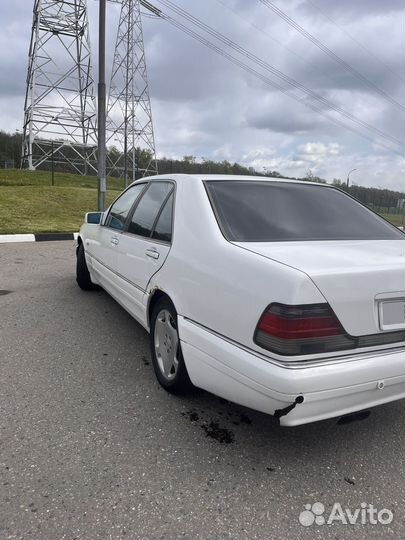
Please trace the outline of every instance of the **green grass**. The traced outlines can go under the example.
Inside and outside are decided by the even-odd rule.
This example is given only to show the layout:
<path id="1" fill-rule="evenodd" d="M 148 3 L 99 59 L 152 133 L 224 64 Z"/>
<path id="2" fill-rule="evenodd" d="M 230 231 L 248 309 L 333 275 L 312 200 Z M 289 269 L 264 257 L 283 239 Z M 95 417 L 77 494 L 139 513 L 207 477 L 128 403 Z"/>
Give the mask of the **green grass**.
<path id="1" fill-rule="evenodd" d="M 55 232 L 77 232 L 82 224 L 85 212 L 97 210 L 97 179 L 93 177 L 83 177 L 71 174 L 55 174 L 55 186 L 50 186 L 50 173 L 41 171 L 36 172 L 13 170 L 0 171 L 0 234 Z M 107 204 L 111 203 L 118 195 L 122 188 L 122 180 L 113 180 L 108 181 Z"/>
<path id="2" fill-rule="evenodd" d="M 402 226 L 405 224 L 404 222 L 404 218 L 403 214 L 393 214 L 381 213 L 380 215 L 393 224 L 397 226 Z"/>

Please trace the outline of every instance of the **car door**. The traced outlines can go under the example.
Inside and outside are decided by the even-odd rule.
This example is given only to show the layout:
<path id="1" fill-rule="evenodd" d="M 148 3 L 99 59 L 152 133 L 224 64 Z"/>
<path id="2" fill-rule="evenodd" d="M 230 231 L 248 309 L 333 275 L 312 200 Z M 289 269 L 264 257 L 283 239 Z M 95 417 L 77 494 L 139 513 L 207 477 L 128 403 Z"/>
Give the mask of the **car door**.
<path id="1" fill-rule="evenodd" d="M 152 181 L 135 206 L 128 220 L 127 227 L 120 239 L 119 248 L 119 272 L 124 280 L 125 296 L 123 302 L 132 315 L 139 320 L 142 324 L 146 324 L 147 285 L 152 276 L 161 268 L 169 252 L 171 246 L 173 211 L 175 187 L 173 182 L 165 181 Z"/>
<path id="2" fill-rule="evenodd" d="M 111 206 L 105 218 L 91 239 L 86 240 L 86 252 L 91 258 L 92 267 L 100 284 L 113 294 L 117 286 L 118 268 L 118 253 L 117 248 L 129 214 L 135 202 L 147 185 L 146 183 L 140 183 L 130 187 L 119 196 Z"/>

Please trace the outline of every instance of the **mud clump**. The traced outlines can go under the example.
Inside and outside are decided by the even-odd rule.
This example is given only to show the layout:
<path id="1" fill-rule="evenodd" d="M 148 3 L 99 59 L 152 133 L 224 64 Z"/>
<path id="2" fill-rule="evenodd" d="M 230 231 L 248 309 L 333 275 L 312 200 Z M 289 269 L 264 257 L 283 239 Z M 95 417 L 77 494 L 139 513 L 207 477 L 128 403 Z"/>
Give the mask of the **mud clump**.
<path id="1" fill-rule="evenodd" d="M 222 427 L 215 421 L 211 420 L 209 424 L 204 424 L 200 426 L 205 432 L 207 437 L 212 438 L 222 444 L 230 444 L 234 442 L 234 436 L 233 432 L 227 429 Z"/>

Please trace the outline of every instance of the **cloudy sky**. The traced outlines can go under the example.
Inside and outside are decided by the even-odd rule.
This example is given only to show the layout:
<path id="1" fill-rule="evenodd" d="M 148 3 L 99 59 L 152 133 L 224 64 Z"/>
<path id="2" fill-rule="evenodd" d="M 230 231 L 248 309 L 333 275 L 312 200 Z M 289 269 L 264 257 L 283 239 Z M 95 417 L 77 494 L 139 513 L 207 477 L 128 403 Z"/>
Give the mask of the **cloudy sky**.
<path id="1" fill-rule="evenodd" d="M 301 90 L 292 88 L 267 70 L 236 54 L 228 47 L 220 46 L 284 89 L 284 93 L 234 65 L 162 20 L 144 19 L 144 31 L 157 151 L 159 156 L 178 157 L 186 155 L 239 162 L 262 170 L 266 168 L 293 176 L 303 176 L 309 171 L 327 179 L 345 179 L 349 169 L 356 168 L 351 178 L 354 183 L 405 190 L 405 124 L 405 36 L 404 25 L 405 1 L 398 0 L 273 0 L 273 4 L 331 51 L 329 56 L 294 29 L 281 17 L 258 0 L 172 0 L 262 60 L 328 101 L 323 107 L 324 116 L 305 106 L 319 106 L 316 101 Z M 21 127 L 33 0 L 0 0 L 0 129 L 11 132 Z M 111 62 L 118 16 L 118 6 L 108 5 L 108 55 Z M 88 0 L 92 39 L 95 53 L 97 42 L 97 1 Z M 362 133 L 370 140 L 336 124 L 334 120 Z M 330 109 L 331 103 L 347 115 L 342 116 Z M 346 116 L 353 115 L 363 124 L 355 123 Z M 385 139 L 379 132 L 388 135 L 392 140 Z M 157 0 L 155 5 L 163 9 L 162 4 Z"/>

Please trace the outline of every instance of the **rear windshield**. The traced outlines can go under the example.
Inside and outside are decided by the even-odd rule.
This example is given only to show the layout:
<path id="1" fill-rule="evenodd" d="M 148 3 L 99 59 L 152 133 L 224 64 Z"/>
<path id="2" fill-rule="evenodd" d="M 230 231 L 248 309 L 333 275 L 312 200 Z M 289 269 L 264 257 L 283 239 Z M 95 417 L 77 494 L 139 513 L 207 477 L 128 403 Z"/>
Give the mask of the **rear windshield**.
<path id="1" fill-rule="evenodd" d="M 403 233 L 339 190 L 330 187 L 296 183 L 257 181 L 231 181 L 209 181 L 205 183 L 214 210 L 221 229 L 228 240 L 242 242 L 301 241 L 310 240 L 384 240 L 405 239 Z"/>

